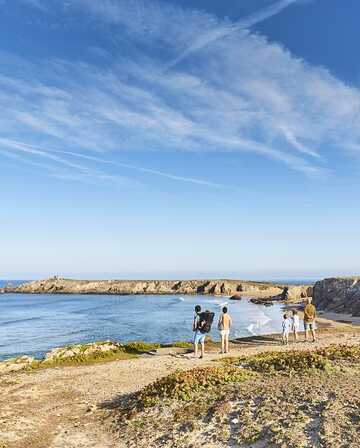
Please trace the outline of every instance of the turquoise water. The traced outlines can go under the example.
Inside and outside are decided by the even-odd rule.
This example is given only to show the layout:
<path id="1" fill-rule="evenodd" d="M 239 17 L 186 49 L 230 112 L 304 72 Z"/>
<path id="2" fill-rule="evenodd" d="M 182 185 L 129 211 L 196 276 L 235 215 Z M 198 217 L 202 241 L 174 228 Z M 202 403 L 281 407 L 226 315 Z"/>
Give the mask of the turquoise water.
<path id="1" fill-rule="evenodd" d="M 191 340 L 192 334 L 191 330 L 194 305 L 199 304 L 204 308 L 214 311 L 217 319 L 224 303 L 228 302 L 227 298 L 208 296 L 126 296 L 86 295 L 42 295 L 0 294 L 0 359 L 26 354 L 40 356 L 51 348 L 76 343 L 82 343 L 110 339 L 122 341 L 142 340 L 150 342 L 155 341 L 166 343 L 178 340 Z M 266 307 L 250 303 L 246 298 L 241 301 L 229 301 L 228 306 L 234 322 L 231 338 L 255 334 L 263 334 L 281 331 L 281 322 L 282 312 L 281 305 Z M 212 328 L 212 338 L 218 339 L 217 320 Z"/>

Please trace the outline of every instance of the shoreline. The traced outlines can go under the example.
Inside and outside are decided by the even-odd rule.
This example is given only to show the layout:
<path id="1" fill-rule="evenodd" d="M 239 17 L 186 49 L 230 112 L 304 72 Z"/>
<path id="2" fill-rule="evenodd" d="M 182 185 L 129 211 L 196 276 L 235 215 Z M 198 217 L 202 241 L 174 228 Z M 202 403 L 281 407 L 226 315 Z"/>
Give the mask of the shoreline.
<path id="1" fill-rule="evenodd" d="M 88 346 L 98 346 L 100 351 L 104 351 L 102 344 L 112 344 L 117 347 L 140 346 L 145 348 L 142 350 L 134 350 L 133 353 L 137 355 L 147 355 L 159 349 L 181 349 L 187 351 L 191 351 L 192 343 L 190 340 L 178 341 L 174 341 L 167 343 L 160 343 L 155 341 L 147 342 L 140 340 L 135 340 L 126 342 L 115 340 L 107 340 L 105 341 L 79 342 L 72 343 L 61 347 L 54 347 L 50 348 L 42 355 L 38 357 L 31 354 L 20 354 L 14 357 L 7 357 L 0 360 L 0 377 L 2 373 L 2 369 L 6 374 L 5 363 L 10 365 L 10 373 L 13 366 L 14 371 L 26 370 L 33 363 L 42 363 L 48 359 L 51 355 L 57 351 L 71 350 L 75 347 L 81 348 Z M 354 328 L 360 326 L 360 317 L 355 317 L 345 314 L 341 314 L 325 312 L 320 311 L 316 320 L 317 326 L 317 332 L 321 332 L 328 330 L 332 332 L 341 331 L 350 331 Z M 266 333 L 239 337 L 230 339 L 230 344 L 234 346 L 249 341 L 260 341 L 272 338 L 281 341 L 281 331 L 274 333 Z M 211 336 L 207 336 L 207 346 L 220 346 L 220 341 L 212 339 Z M 283 310 L 290 310 L 296 307 L 292 304 L 283 304 Z M 300 339 L 305 332 L 302 327 L 298 334 Z M 299 312 L 302 319 L 302 311 Z M 107 362 L 106 357 L 102 361 Z"/>

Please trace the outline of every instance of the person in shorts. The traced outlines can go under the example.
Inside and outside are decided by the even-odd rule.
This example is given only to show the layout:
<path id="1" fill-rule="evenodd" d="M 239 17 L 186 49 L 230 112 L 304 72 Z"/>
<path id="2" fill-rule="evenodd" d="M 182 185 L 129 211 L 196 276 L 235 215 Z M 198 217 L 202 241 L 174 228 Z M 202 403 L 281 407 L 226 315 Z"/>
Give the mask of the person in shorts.
<path id="1" fill-rule="evenodd" d="M 205 339 L 206 335 L 200 331 L 199 324 L 200 320 L 201 306 L 196 304 L 195 309 L 195 313 L 193 321 L 193 328 L 194 336 L 193 340 L 194 350 L 194 358 L 198 357 L 198 345 L 200 342 L 201 348 L 201 353 L 200 358 L 204 358 L 205 346 Z"/>
<path id="2" fill-rule="evenodd" d="M 310 331 L 313 339 L 313 342 L 316 342 L 316 335 L 315 331 L 316 327 L 315 325 L 316 313 L 316 309 L 314 305 L 312 304 L 312 300 L 310 297 L 307 299 L 307 303 L 304 309 L 304 320 L 305 338 L 305 342 L 309 341 L 308 340 L 309 331 Z"/>
<path id="3" fill-rule="evenodd" d="M 297 342 L 298 340 L 298 333 L 300 330 L 300 319 L 297 310 L 293 310 L 292 313 L 291 321 L 292 323 L 292 330 L 294 338 L 294 342 Z"/>
<path id="4" fill-rule="evenodd" d="M 283 315 L 282 328 L 282 341 L 283 345 L 288 345 L 289 341 L 289 335 L 292 330 L 292 323 L 287 314 L 286 313 Z"/>
<path id="5" fill-rule="evenodd" d="M 230 315 L 229 315 L 227 307 L 223 307 L 222 312 L 222 313 L 219 318 L 218 327 L 221 337 L 221 352 L 222 354 L 227 353 L 229 353 L 229 339 L 230 329 L 232 324 L 232 320 Z"/>

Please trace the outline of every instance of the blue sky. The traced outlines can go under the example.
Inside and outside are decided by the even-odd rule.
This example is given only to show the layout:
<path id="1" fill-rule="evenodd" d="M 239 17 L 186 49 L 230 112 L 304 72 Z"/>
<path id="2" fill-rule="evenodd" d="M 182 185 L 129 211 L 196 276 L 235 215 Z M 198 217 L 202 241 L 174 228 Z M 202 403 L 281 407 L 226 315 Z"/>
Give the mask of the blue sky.
<path id="1" fill-rule="evenodd" d="M 76 277 L 158 278 L 185 277 L 295 278 L 357 273 L 359 264 L 360 59 L 358 53 L 360 3 L 354 0 L 315 0 L 242 0 L 234 3 L 203 0 L 0 0 L 0 94 L 1 238 L 0 278 L 36 278 L 55 274 Z"/>

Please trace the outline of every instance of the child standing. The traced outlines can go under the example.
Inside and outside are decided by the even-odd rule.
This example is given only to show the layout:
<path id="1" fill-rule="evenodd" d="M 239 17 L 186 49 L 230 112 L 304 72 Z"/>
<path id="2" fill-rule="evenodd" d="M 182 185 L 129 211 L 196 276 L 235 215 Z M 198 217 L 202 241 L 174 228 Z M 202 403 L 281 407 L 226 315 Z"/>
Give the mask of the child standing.
<path id="1" fill-rule="evenodd" d="M 293 310 L 292 313 L 292 319 L 291 317 L 292 325 L 292 329 L 294 337 L 294 341 L 297 342 L 298 340 L 298 334 L 300 327 L 300 321 L 297 310 Z"/>
<path id="2" fill-rule="evenodd" d="M 282 341 L 284 345 L 288 345 L 289 339 L 289 333 L 291 332 L 292 328 L 292 323 L 290 319 L 288 319 L 288 317 L 286 313 L 283 315 L 282 330 Z"/>

